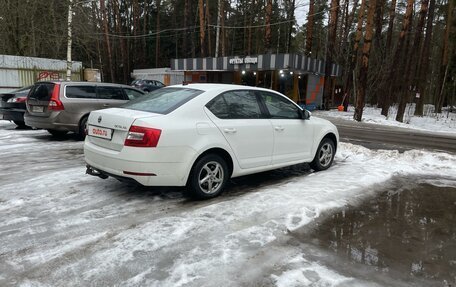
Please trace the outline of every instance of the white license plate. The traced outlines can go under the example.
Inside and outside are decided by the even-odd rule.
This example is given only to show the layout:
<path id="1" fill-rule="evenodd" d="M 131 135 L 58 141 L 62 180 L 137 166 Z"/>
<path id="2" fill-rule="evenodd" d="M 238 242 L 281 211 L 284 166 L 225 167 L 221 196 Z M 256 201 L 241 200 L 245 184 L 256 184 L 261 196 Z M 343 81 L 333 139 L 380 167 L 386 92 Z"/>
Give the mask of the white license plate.
<path id="1" fill-rule="evenodd" d="M 102 138 L 111 140 L 112 136 L 112 129 L 105 128 L 94 126 L 89 125 L 88 128 L 88 135 L 90 136 Z"/>
<path id="2" fill-rule="evenodd" d="M 42 113 L 44 111 L 44 107 L 42 106 L 32 106 L 32 112 Z"/>

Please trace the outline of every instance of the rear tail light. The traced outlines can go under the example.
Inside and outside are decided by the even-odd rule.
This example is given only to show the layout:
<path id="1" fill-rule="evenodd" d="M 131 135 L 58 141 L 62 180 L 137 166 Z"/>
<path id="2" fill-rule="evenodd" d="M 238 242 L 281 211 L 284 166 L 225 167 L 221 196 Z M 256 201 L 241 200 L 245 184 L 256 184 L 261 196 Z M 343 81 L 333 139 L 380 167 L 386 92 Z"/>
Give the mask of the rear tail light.
<path id="1" fill-rule="evenodd" d="M 19 97 L 17 98 L 11 98 L 6 101 L 9 103 L 22 103 L 26 101 L 26 97 Z"/>
<path id="2" fill-rule="evenodd" d="M 59 111 L 64 110 L 64 107 L 62 102 L 60 101 L 59 96 L 60 88 L 60 84 L 55 84 L 53 90 L 48 106 L 48 110 L 55 111 Z"/>
<path id="3" fill-rule="evenodd" d="M 150 128 L 138 126 L 131 126 L 128 133 L 124 144 L 125 146 L 142 147 L 156 147 L 158 143 L 161 134 L 161 130 L 159 129 Z"/>

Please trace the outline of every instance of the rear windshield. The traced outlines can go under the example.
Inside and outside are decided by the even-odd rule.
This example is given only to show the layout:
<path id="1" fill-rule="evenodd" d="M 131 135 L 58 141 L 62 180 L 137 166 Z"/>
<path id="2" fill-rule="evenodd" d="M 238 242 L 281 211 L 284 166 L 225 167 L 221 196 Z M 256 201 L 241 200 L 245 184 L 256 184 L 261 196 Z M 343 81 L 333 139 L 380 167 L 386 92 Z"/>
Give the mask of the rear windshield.
<path id="1" fill-rule="evenodd" d="M 38 83 L 40 84 L 35 84 L 31 91 L 29 95 L 29 98 L 34 99 L 41 101 L 49 101 L 51 98 L 54 86 L 54 84 L 52 83 Z"/>
<path id="2" fill-rule="evenodd" d="M 156 90 L 141 97 L 137 99 L 131 101 L 123 106 L 124 108 L 149 112 L 163 114 L 168 114 L 203 92 L 203 91 L 194 89 L 186 88 L 165 88 Z"/>

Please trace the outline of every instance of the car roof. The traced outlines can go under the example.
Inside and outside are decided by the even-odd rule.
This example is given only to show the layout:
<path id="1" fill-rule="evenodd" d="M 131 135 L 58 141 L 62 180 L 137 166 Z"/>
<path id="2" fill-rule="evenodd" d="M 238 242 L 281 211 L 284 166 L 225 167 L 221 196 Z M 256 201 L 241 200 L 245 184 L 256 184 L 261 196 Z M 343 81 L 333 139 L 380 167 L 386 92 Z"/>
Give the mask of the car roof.
<path id="1" fill-rule="evenodd" d="M 128 85 L 119 84 L 113 83 L 97 82 L 81 81 L 39 81 L 34 84 L 47 83 L 49 83 L 65 85 L 87 85 L 106 86 L 111 86 L 127 88 L 134 88 Z"/>
<path id="2" fill-rule="evenodd" d="M 167 87 L 174 87 L 191 88 L 201 90 L 205 92 L 212 91 L 218 91 L 239 90 L 253 90 L 264 91 L 276 93 L 278 92 L 269 89 L 257 87 L 241 85 L 231 84 L 206 83 L 194 83 L 190 84 L 182 84 L 170 86 Z"/>

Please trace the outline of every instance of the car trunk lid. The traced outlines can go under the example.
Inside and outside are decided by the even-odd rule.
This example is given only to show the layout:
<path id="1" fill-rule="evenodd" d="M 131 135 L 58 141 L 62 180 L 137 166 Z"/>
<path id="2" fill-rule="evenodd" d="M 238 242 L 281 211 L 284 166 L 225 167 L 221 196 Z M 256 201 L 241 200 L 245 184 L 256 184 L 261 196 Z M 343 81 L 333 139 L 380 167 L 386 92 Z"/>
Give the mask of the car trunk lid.
<path id="1" fill-rule="evenodd" d="M 53 83 L 44 82 L 42 83 L 38 83 L 34 85 L 29 94 L 27 98 L 27 105 L 26 103 L 28 113 L 34 116 L 49 117 L 52 111 L 49 107 L 52 98 L 55 97 L 58 99 L 60 85 Z"/>
<path id="2" fill-rule="evenodd" d="M 119 151 L 123 148 L 128 132 L 134 121 L 141 118 L 145 118 L 161 116 L 161 114 L 146 112 L 135 110 L 120 108 L 111 108 L 109 109 L 99 110 L 91 112 L 87 123 L 88 141 L 98 146 L 113 150 Z"/>

